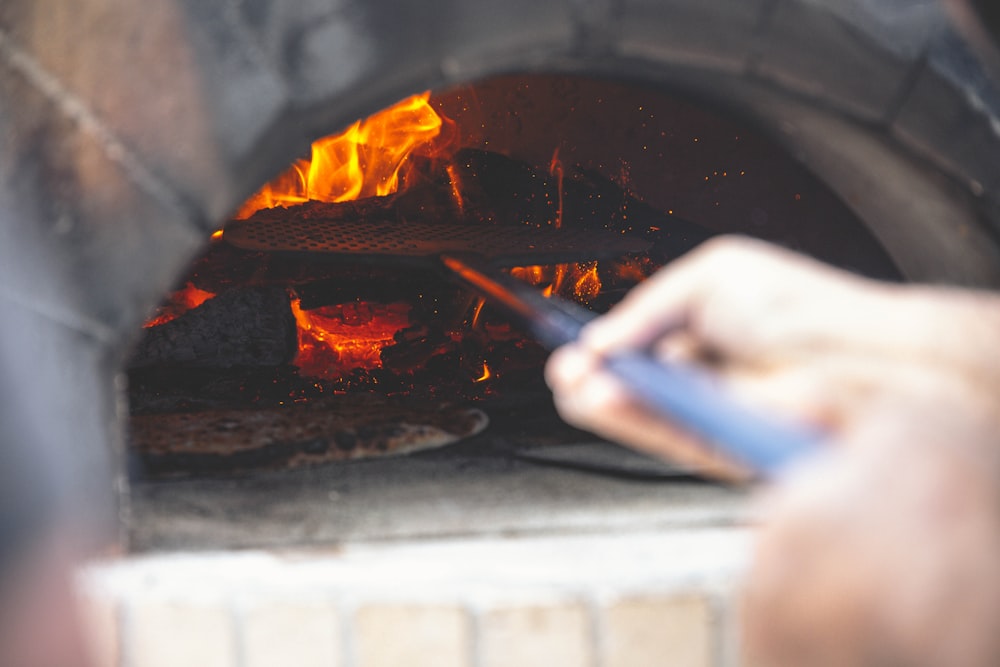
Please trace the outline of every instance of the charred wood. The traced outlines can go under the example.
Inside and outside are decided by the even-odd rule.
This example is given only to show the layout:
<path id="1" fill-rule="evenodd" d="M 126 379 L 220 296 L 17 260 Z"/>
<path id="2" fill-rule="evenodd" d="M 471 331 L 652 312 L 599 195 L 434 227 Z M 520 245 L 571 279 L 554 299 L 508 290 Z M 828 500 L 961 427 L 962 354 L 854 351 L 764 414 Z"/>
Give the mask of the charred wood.
<path id="1" fill-rule="evenodd" d="M 135 368 L 166 364 L 188 367 L 278 366 L 289 363 L 297 351 L 297 329 L 291 310 L 287 291 L 283 287 L 235 289 L 221 294 L 173 320 L 146 330 L 132 357 L 129 366 Z"/>

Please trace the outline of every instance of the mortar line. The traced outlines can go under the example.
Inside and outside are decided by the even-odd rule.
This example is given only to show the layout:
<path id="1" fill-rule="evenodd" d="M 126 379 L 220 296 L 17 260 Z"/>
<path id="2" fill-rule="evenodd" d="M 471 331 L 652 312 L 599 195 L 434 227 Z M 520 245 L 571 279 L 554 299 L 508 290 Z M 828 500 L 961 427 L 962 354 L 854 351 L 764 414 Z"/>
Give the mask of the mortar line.
<path id="1" fill-rule="evenodd" d="M 712 646 L 713 652 L 712 663 L 718 667 L 738 667 L 740 662 L 739 651 L 738 620 L 732 592 L 728 594 L 723 591 L 717 590 L 708 592 L 707 599 L 710 615 L 710 621 L 714 627 Z"/>
<path id="2" fill-rule="evenodd" d="M 468 636 L 465 659 L 467 667 L 481 667 L 482 661 L 480 653 L 480 621 L 475 606 L 468 601 L 461 605 L 467 624 Z"/>
<path id="3" fill-rule="evenodd" d="M 914 61 L 907 70 L 901 80 L 898 88 L 889 100 L 884 110 L 880 121 L 887 131 L 891 131 L 893 125 L 915 90 L 922 76 L 928 67 L 928 56 L 926 48 Z"/>
<path id="4" fill-rule="evenodd" d="M 120 601 L 120 605 L 118 617 L 119 649 L 118 663 L 120 667 L 134 667 L 135 663 L 134 658 L 134 601 L 123 597 Z"/>
<path id="5" fill-rule="evenodd" d="M 233 645 L 233 661 L 236 667 L 246 667 L 247 662 L 246 649 L 246 631 L 245 627 L 246 619 L 246 615 L 243 602 L 239 600 L 230 600 L 230 603 L 227 605 L 231 627 L 230 639 Z"/>
<path id="6" fill-rule="evenodd" d="M 604 667 L 607 657 L 607 632 L 605 614 L 606 602 L 598 592 L 593 591 L 584 599 L 588 615 L 588 623 L 590 627 L 590 647 L 592 651 L 591 667 Z"/>
<path id="7" fill-rule="evenodd" d="M 357 667 L 359 660 L 355 634 L 356 630 L 356 617 L 360 604 L 355 600 L 346 600 L 342 598 L 337 606 L 340 624 L 341 654 L 343 667 Z"/>
<path id="8" fill-rule="evenodd" d="M 112 618 L 114 637 L 112 649 L 114 653 L 113 667 L 127 667 L 124 663 L 123 610 L 125 602 L 115 596 L 111 596 Z"/>

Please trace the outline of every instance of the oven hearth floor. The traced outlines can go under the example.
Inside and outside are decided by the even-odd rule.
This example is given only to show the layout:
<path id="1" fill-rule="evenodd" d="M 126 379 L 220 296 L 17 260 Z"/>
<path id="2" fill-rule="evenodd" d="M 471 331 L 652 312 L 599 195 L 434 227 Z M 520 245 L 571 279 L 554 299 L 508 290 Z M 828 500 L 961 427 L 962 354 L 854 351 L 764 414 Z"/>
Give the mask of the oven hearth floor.
<path id="1" fill-rule="evenodd" d="M 457 445 L 411 456 L 335 464 L 307 469 L 262 473 L 236 478 L 145 481 L 133 484 L 129 538 L 132 551 L 193 550 L 265 548 L 456 537 L 579 534 L 642 529 L 707 528 L 741 526 L 749 520 L 745 492 L 689 478 L 664 466 L 649 465 L 620 455 L 615 446 L 591 440 L 566 444 L 535 443 L 511 448 L 496 434 L 486 434 Z M 560 454 L 577 447 L 587 460 L 611 458 L 627 469 L 623 476 L 542 465 L 518 457 L 524 454 Z"/>

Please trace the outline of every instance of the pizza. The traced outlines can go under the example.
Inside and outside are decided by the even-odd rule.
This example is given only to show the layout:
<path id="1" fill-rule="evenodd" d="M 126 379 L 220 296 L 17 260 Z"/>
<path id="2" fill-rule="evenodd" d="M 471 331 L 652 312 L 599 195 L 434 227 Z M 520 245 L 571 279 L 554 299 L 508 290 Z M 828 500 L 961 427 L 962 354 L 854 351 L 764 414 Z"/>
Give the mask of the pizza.
<path id="1" fill-rule="evenodd" d="M 447 445 L 482 432 L 488 424 L 488 417 L 481 410 L 463 406 L 399 402 L 367 396 L 337 397 L 284 406 L 252 409 L 222 409 L 132 416 L 130 427 L 130 446 L 147 476 L 182 475 L 212 475 L 271 469 L 293 468 L 330 462 L 402 455 Z"/>

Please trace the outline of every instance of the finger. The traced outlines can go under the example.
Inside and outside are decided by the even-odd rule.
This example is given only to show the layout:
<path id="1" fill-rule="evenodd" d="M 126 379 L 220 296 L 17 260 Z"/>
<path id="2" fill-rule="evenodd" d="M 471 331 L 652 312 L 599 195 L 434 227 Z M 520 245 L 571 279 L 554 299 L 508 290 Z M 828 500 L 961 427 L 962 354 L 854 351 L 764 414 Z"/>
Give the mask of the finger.
<path id="1" fill-rule="evenodd" d="M 845 273 L 810 259 L 762 242 L 740 237 L 718 237 L 672 263 L 631 291 L 619 305 L 584 329 L 580 340 L 597 353 L 606 354 L 616 350 L 644 348 L 668 332 L 686 328 L 703 341 L 703 345 L 730 352 L 776 345 L 786 330 L 792 332 L 802 328 L 811 333 L 829 328 L 827 320 L 816 320 L 814 310 L 826 311 L 823 302 L 844 291 Z M 836 315 L 851 308 L 841 306 L 833 310 Z M 853 297 L 854 289 L 846 290 Z"/>
<path id="2" fill-rule="evenodd" d="M 569 344 L 561 347 L 551 354 L 545 366 L 545 379 L 548 385 L 554 392 L 563 393 L 571 392 L 589 376 L 598 370 L 601 359 L 580 345 Z"/>
<path id="3" fill-rule="evenodd" d="M 567 421 L 608 439 L 646 452 L 703 474 L 730 481 L 746 481 L 752 476 L 746 468 L 714 451 L 703 442 L 672 423 L 659 414 L 651 412 L 634 399 L 615 377 L 599 370 L 575 376 L 572 371 L 553 379 L 554 386 L 565 389 L 554 393 L 556 408 Z M 553 370 L 552 375 L 559 375 L 563 371 Z"/>
<path id="4" fill-rule="evenodd" d="M 861 379 L 853 378 L 847 368 L 822 361 L 761 369 L 732 366 L 725 369 L 720 376 L 721 389 L 734 401 L 763 415 L 819 428 L 834 438 L 845 428 L 851 419 L 860 419 L 867 413 L 866 398 L 874 389 L 865 390 Z"/>

